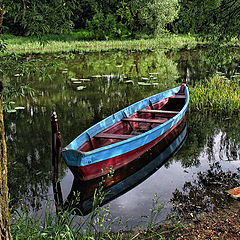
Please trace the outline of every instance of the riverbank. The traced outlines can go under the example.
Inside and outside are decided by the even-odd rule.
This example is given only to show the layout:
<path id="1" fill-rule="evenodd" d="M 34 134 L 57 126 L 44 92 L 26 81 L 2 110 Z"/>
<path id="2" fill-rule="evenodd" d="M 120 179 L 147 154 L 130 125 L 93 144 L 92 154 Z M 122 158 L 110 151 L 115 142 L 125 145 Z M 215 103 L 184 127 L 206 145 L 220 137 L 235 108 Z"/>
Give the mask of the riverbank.
<path id="1" fill-rule="evenodd" d="M 185 224 L 178 232 L 175 237 L 176 240 L 185 239 L 198 240 L 213 239 L 226 240 L 230 239 L 235 240 L 240 240 L 240 220 L 239 216 L 240 212 L 240 201 L 234 200 L 231 204 L 222 208 L 217 209 L 213 212 L 209 214 L 203 214 L 194 220 L 190 223 Z M 168 239 L 167 235 L 163 236 Z"/>
<path id="2" fill-rule="evenodd" d="M 240 212 L 240 201 L 232 200 L 229 204 L 222 208 L 218 208 L 209 213 L 200 213 L 198 216 L 186 221 L 180 221 L 160 226 L 154 229 L 150 229 L 149 231 L 143 230 L 133 232 L 131 231 L 112 233 L 110 229 L 106 229 L 100 235 L 96 235 L 89 225 L 83 233 L 78 232 L 71 224 L 72 221 L 69 214 L 62 215 L 67 218 L 62 220 L 58 224 L 53 214 L 52 217 L 46 224 L 42 225 L 38 219 L 31 216 L 22 215 L 16 223 L 12 225 L 12 234 L 15 239 L 28 239 L 31 235 L 31 239 L 45 239 L 49 238 L 54 239 L 96 239 L 105 239 L 128 240 L 163 239 L 161 240 L 202 240 L 211 239 L 226 240 L 230 239 L 235 240 L 240 240 L 240 220 L 239 216 Z M 54 222 L 50 222 L 51 219 Z"/>
<path id="3" fill-rule="evenodd" d="M 69 34 L 68 37 L 65 35 L 50 35 L 45 37 L 42 42 L 43 43 L 39 42 L 39 39 L 32 37 L 27 37 L 15 36 L 7 34 L 3 34 L 2 37 L 7 44 L 7 48 L 5 54 L 17 53 L 21 54 L 40 53 L 84 52 L 100 51 L 123 50 L 143 50 L 166 49 L 193 48 L 198 44 L 203 43 L 196 40 L 194 36 L 188 35 L 179 35 L 171 34 L 165 35 L 161 37 L 152 39 L 130 40 L 125 40 L 93 41 L 87 41 L 79 40 L 73 35 Z"/>

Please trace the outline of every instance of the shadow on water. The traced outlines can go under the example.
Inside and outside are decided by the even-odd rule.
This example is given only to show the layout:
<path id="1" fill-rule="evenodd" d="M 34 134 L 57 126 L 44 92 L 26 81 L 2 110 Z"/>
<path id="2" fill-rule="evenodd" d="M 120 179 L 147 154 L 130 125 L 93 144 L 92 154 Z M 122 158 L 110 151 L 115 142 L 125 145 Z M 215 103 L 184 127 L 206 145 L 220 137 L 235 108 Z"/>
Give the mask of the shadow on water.
<path id="1" fill-rule="evenodd" d="M 76 214 L 84 215 L 88 214 L 92 210 L 95 190 L 99 188 L 100 184 L 103 184 L 103 191 L 105 197 L 101 203 L 103 205 L 125 193 L 139 184 L 148 178 L 152 174 L 160 168 L 180 149 L 183 144 L 187 134 L 187 128 L 186 123 L 184 120 L 178 127 L 159 143 L 153 148 L 143 155 L 126 166 L 121 168 L 117 170 L 110 176 L 109 175 L 102 178 L 95 179 L 88 181 L 81 181 L 74 179 L 71 191 L 64 205 L 64 208 L 74 208 L 78 210 Z"/>

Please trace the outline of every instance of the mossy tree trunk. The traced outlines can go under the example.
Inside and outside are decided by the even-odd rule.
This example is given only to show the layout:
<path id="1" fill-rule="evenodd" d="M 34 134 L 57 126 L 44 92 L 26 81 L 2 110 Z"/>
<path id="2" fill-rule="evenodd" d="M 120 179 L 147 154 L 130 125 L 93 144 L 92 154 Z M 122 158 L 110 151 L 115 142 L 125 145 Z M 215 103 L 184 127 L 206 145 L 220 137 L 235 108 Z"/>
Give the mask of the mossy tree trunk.
<path id="1" fill-rule="evenodd" d="M 2 103 L 3 103 L 2 91 L 3 87 L 2 86 L 2 82 L 0 82 L 0 235 L 1 239 L 7 240 L 11 239 L 10 228 L 10 220 L 8 202 L 8 197 L 7 176 L 7 150 L 5 138 L 4 122 L 3 117 Z"/>
<path id="2" fill-rule="evenodd" d="M 0 35 L 2 33 L 2 29 L 3 17 L 3 11 L 2 7 L 1 0 L 0 1 Z"/>

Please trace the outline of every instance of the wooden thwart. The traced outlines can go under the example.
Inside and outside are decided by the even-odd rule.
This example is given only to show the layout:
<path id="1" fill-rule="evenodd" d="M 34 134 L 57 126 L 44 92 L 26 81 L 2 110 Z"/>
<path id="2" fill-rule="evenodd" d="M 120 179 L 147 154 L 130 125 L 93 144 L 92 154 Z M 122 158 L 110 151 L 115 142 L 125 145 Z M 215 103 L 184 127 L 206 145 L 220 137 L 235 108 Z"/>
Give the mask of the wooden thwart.
<path id="1" fill-rule="evenodd" d="M 174 111 L 160 110 L 145 109 L 141 110 L 139 110 L 138 113 L 152 113 L 167 114 L 178 114 L 179 112 L 178 111 Z"/>
<path id="2" fill-rule="evenodd" d="M 152 119 L 136 118 L 124 118 L 120 120 L 122 120 L 122 121 L 137 122 L 152 123 L 162 124 L 163 123 L 167 121 L 169 119 Z"/>
<path id="3" fill-rule="evenodd" d="M 96 138 L 100 138 L 115 139 L 119 139 L 124 140 L 128 139 L 132 137 L 135 137 L 135 135 L 131 135 L 117 134 L 101 133 L 96 134 L 94 137 Z"/>
<path id="4" fill-rule="evenodd" d="M 171 97 L 169 98 L 173 98 L 184 99 L 186 98 L 185 94 L 178 94 L 174 95 Z"/>

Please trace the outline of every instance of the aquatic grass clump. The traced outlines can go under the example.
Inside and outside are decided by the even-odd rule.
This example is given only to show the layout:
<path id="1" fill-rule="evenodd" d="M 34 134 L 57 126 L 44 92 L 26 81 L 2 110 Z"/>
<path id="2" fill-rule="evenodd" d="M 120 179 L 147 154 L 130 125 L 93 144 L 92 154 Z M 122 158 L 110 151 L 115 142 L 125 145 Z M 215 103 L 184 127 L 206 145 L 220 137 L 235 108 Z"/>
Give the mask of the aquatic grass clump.
<path id="1" fill-rule="evenodd" d="M 210 79 L 210 80 L 198 83 L 195 87 L 190 89 L 190 102 L 189 106 L 190 110 L 205 111 L 227 116 L 231 116 L 231 115 L 240 113 L 240 80 L 236 79 L 230 80 L 223 76 L 217 75 Z"/>

